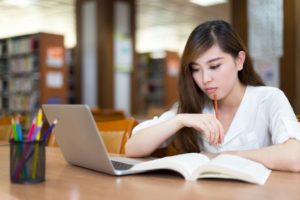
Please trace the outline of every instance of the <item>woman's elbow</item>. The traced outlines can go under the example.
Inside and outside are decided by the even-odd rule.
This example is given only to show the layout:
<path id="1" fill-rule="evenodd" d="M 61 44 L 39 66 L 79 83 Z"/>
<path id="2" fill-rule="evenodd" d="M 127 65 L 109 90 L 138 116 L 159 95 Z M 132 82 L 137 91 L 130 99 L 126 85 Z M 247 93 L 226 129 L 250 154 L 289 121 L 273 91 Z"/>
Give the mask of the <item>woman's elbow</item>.
<path id="1" fill-rule="evenodd" d="M 134 144 L 133 143 L 133 142 L 129 140 L 125 145 L 125 156 L 128 157 L 135 157 L 135 158 L 147 156 L 142 150 L 143 149 L 138 147 Z"/>
<path id="2" fill-rule="evenodd" d="M 131 143 L 130 145 L 130 141 L 128 141 L 125 145 L 125 156 L 128 157 L 137 157 L 135 155 L 135 151 L 133 149 Z"/>
<path id="3" fill-rule="evenodd" d="M 298 153 L 299 155 L 296 155 L 290 158 L 289 161 L 290 159 L 289 164 L 289 171 L 294 172 L 300 172 L 300 157 L 300 153 Z"/>
<path id="4" fill-rule="evenodd" d="M 286 157 L 287 161 L 288 171 L 295 172 L 300 172 L 300 142 L 297 140 L 292 139 L 287 142 L 286 145 L 288 145 L 288 152 L 286 152 Z"/>

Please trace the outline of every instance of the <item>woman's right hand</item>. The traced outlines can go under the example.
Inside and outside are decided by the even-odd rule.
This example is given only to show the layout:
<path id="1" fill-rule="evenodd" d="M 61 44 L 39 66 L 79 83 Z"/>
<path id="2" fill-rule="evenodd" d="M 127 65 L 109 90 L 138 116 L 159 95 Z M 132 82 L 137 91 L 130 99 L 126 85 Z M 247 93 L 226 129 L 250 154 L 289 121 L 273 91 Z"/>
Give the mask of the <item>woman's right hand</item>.
<path id="1" fill-rule="evenodd" d="M 222 125 L 218 119 L 212 114 L 187 114 L 181 113 L 183 114 L 178 114 L 177 117 L 178 121 L 181 123 L 182 127 L 188 127 L 193 128 L 198 131 L 201 132 L 207 141 L 212 145 L 217 145 L 223 143 L 224 139 L 224 130 Z"/>

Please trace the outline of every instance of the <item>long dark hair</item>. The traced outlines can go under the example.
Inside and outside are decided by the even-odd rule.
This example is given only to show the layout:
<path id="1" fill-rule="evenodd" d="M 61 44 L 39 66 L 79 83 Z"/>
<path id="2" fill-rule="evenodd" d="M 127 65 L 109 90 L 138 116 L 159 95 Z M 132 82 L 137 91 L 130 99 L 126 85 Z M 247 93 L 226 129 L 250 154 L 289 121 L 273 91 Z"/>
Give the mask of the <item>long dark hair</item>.
<path id="1" fill-rule="evenodd" d="M 240 51 L 245 51 L 246 56 L 243 69 L 238 72 L 238 77 L 241 83 L 245 85 L 259 86 L 264 84 L 262 80 L 256 72 L 254 71 L 252 63 L 245 46 L 238 34 L 229 23 L 221 20 L 215 20 L 213 21 L 208 21 L 200 25 L 193 30 L 188 39 L 181 60 L 181 65 L 178 84 L 179 101 L 178 106 L 178 113 L 201 113 L 207 98 L 205 94 L 201 90 L 194 81 L 192 76 L 191 63 L 197 59 L 202 54 L 215 44 L 218 44 L 221 49 L 226 53 L 230 54 L 233 58 L 237 58 Z M 178 131 L 174 140 L 173 145 L 179 153 L 190 152 L 201 152 L 198 143 L 197 131 L 191 128 L 186 127 Z"/>

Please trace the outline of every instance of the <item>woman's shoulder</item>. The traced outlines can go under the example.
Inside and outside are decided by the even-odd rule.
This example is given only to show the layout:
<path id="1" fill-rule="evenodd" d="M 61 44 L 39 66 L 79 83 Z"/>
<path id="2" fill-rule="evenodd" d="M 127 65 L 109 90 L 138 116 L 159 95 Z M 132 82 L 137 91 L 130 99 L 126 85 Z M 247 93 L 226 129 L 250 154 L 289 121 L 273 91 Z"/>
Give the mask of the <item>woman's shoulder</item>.
<path id="1" fill-rule="evenodd" d="M 270 86 L 247 86 L 247 91 L 251 97 L 256 98 L 258 98 L 262 100 L 275 97 L 276 96 L 285 96 L 283 92 L 278 88 Z"/>
<path id="2" fill-rule="evenodd" d="M 260 92 L 265 93 L 263 92 L 272 93 L 276 92 L 281 91 L 279 88 L 270 86 L 247 86 L 247 90 L 250 90 L 256 92 Z"/>

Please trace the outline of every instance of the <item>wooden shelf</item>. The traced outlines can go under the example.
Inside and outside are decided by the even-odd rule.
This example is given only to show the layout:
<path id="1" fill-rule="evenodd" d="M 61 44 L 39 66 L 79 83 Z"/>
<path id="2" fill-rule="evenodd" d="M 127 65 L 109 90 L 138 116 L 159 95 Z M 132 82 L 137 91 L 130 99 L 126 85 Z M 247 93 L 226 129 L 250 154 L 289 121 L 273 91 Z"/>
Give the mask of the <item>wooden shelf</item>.
<path id="1" fill-rule="evenodd" d="M 152 58 L 150 53 L 138 54 L 138 62 L 136 72 L 137 89 L 136 90 L 136 98 L 138 102 L 135 109 L 138 112 L 134 114 L 147 114 L 152 107 L 159 108 L 164 108 L 171 107 L 177 100 L 177 83 L 179 68 L 179 57 L 176 52 L 165 51 L 165 56 L 161 58 Z"/>
<path id="2" fill-rule="evenodd" d="M 52 103 L 54 98 L 56 103 L 67 103 L 67 79 L 64 46 L 64 37 L 60 35 L 45 33 L 35 33 L 37 34 L 32 34 L 0 39 L 0 63 L 1 67 L 0 76 L 1 95 L 0 99 L 0 109 L 1 113 L 13 114 L 20 113 L 25 117 L 30 117 L 37 112 L 41 105 L 41 104 Z"/>

